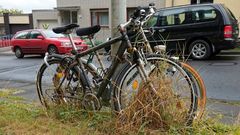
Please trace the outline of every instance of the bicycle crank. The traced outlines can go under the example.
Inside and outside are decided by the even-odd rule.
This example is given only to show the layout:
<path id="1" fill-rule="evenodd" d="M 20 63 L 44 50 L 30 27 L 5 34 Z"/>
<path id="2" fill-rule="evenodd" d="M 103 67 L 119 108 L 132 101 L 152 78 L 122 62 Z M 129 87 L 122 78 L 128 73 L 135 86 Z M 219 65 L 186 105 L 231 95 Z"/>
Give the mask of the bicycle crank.
<path id="1" fill-rule="evenodd" d="M 99 100 L 95 95 L 91 93 L 87 93 L 84 97 L 82 103 L 83 107 L 87 110 L 100 110 L 102 106 L 101 105 Z"/>

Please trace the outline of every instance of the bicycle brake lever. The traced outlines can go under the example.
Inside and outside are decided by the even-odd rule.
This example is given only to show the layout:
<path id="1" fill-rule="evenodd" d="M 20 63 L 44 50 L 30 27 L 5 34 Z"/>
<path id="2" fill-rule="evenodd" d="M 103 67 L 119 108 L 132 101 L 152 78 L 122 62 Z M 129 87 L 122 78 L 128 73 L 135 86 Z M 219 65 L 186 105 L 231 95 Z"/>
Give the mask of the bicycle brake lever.
<path id="1" fill-rule="evenodd" d="M 48 68 L 50 66 L 48 62 L 47 61 L 49 55 L 48 52 L 45 53 L 44 62 L 47 66 Z"/>

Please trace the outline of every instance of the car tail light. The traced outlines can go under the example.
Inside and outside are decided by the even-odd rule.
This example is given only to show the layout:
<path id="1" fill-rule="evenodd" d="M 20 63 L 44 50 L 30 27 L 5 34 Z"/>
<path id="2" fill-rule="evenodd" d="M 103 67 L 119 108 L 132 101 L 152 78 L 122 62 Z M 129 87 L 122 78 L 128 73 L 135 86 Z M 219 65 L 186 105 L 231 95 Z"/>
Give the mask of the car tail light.
<path id="1" fill-rule="evenodd" d="M 224 29 L 224 38 L 232 38 L 233 30 L 232 26 L 225 26 Z"/>

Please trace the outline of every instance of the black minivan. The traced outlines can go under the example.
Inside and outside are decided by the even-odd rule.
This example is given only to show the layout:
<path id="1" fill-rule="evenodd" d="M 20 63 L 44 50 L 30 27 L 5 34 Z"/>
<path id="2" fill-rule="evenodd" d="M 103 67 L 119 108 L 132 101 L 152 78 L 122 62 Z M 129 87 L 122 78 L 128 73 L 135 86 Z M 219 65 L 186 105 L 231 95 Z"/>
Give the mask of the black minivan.
<path id="1" fill-rule="evenodd" d="M 239 30 L 238 26 L 238 22 L 231 11 L 227 7 L 222 4 L 197 4 L 195 5 L 187 5 L 175 7 L 165 8 L 158 10 L 154 16 L 150 21 L 150 26 L 148 25 L 153 33 L 148 37 L 152 46 L 159 45 L 166 45 L 166 51 L 181 54 L 190 54 L 193 59 L 208 59 L 210 56 L 218 54 L 221 50 L 232 49 L 236 47 L 237 45 Z"/>

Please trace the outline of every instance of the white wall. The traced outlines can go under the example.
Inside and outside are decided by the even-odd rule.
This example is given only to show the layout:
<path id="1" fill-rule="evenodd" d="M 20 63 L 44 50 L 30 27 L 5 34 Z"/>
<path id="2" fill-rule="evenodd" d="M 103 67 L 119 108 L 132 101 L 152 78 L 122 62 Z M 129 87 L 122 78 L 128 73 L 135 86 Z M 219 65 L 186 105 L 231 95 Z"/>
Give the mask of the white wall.
<path id="1" fill-rule="evenodd" d="M 81 27 L 86 27 L 91 26 L 91 20 L 90 9 L 95 9 L 108 8 L 110 13 L 108 14 L 111 14 L 110 10 L 111 6 L 111 0 L 57 0 L 57 7 L 73 7 L 80 6 L 80 8 L 78 22 L 79 23 Z M 149 3 L 155 3 L 157 8 L 165 7 L 165 0 L 127 0 L 127 7 L 147 6 L 148 6 Z M 98 39 L 105 40 L 106 38 L 110 37 L 110 33 L 111 33 L 109 28 L 102 27 L 101 31 L 97 33 L 96 38 Z M 111 15 L 109 15 L 109 21 L 111 20 Z M 110 25 L 111 27 L 111 22 L 109 22 L 109 27 Z"/>
<path id="2" fill-rule="evenodd" d="M 53 27 L 58 26 L 58 20 L 57 22 L 58 16 L 58 12 L 55 10 L 33 10 L 32 15 L 33 13 L 33 24 L 34 28 L 42 28 L 41 24 L 42 26 L 42 24 L 46 24 L 50 23 L 51 26 L 49 27 Z"/>

